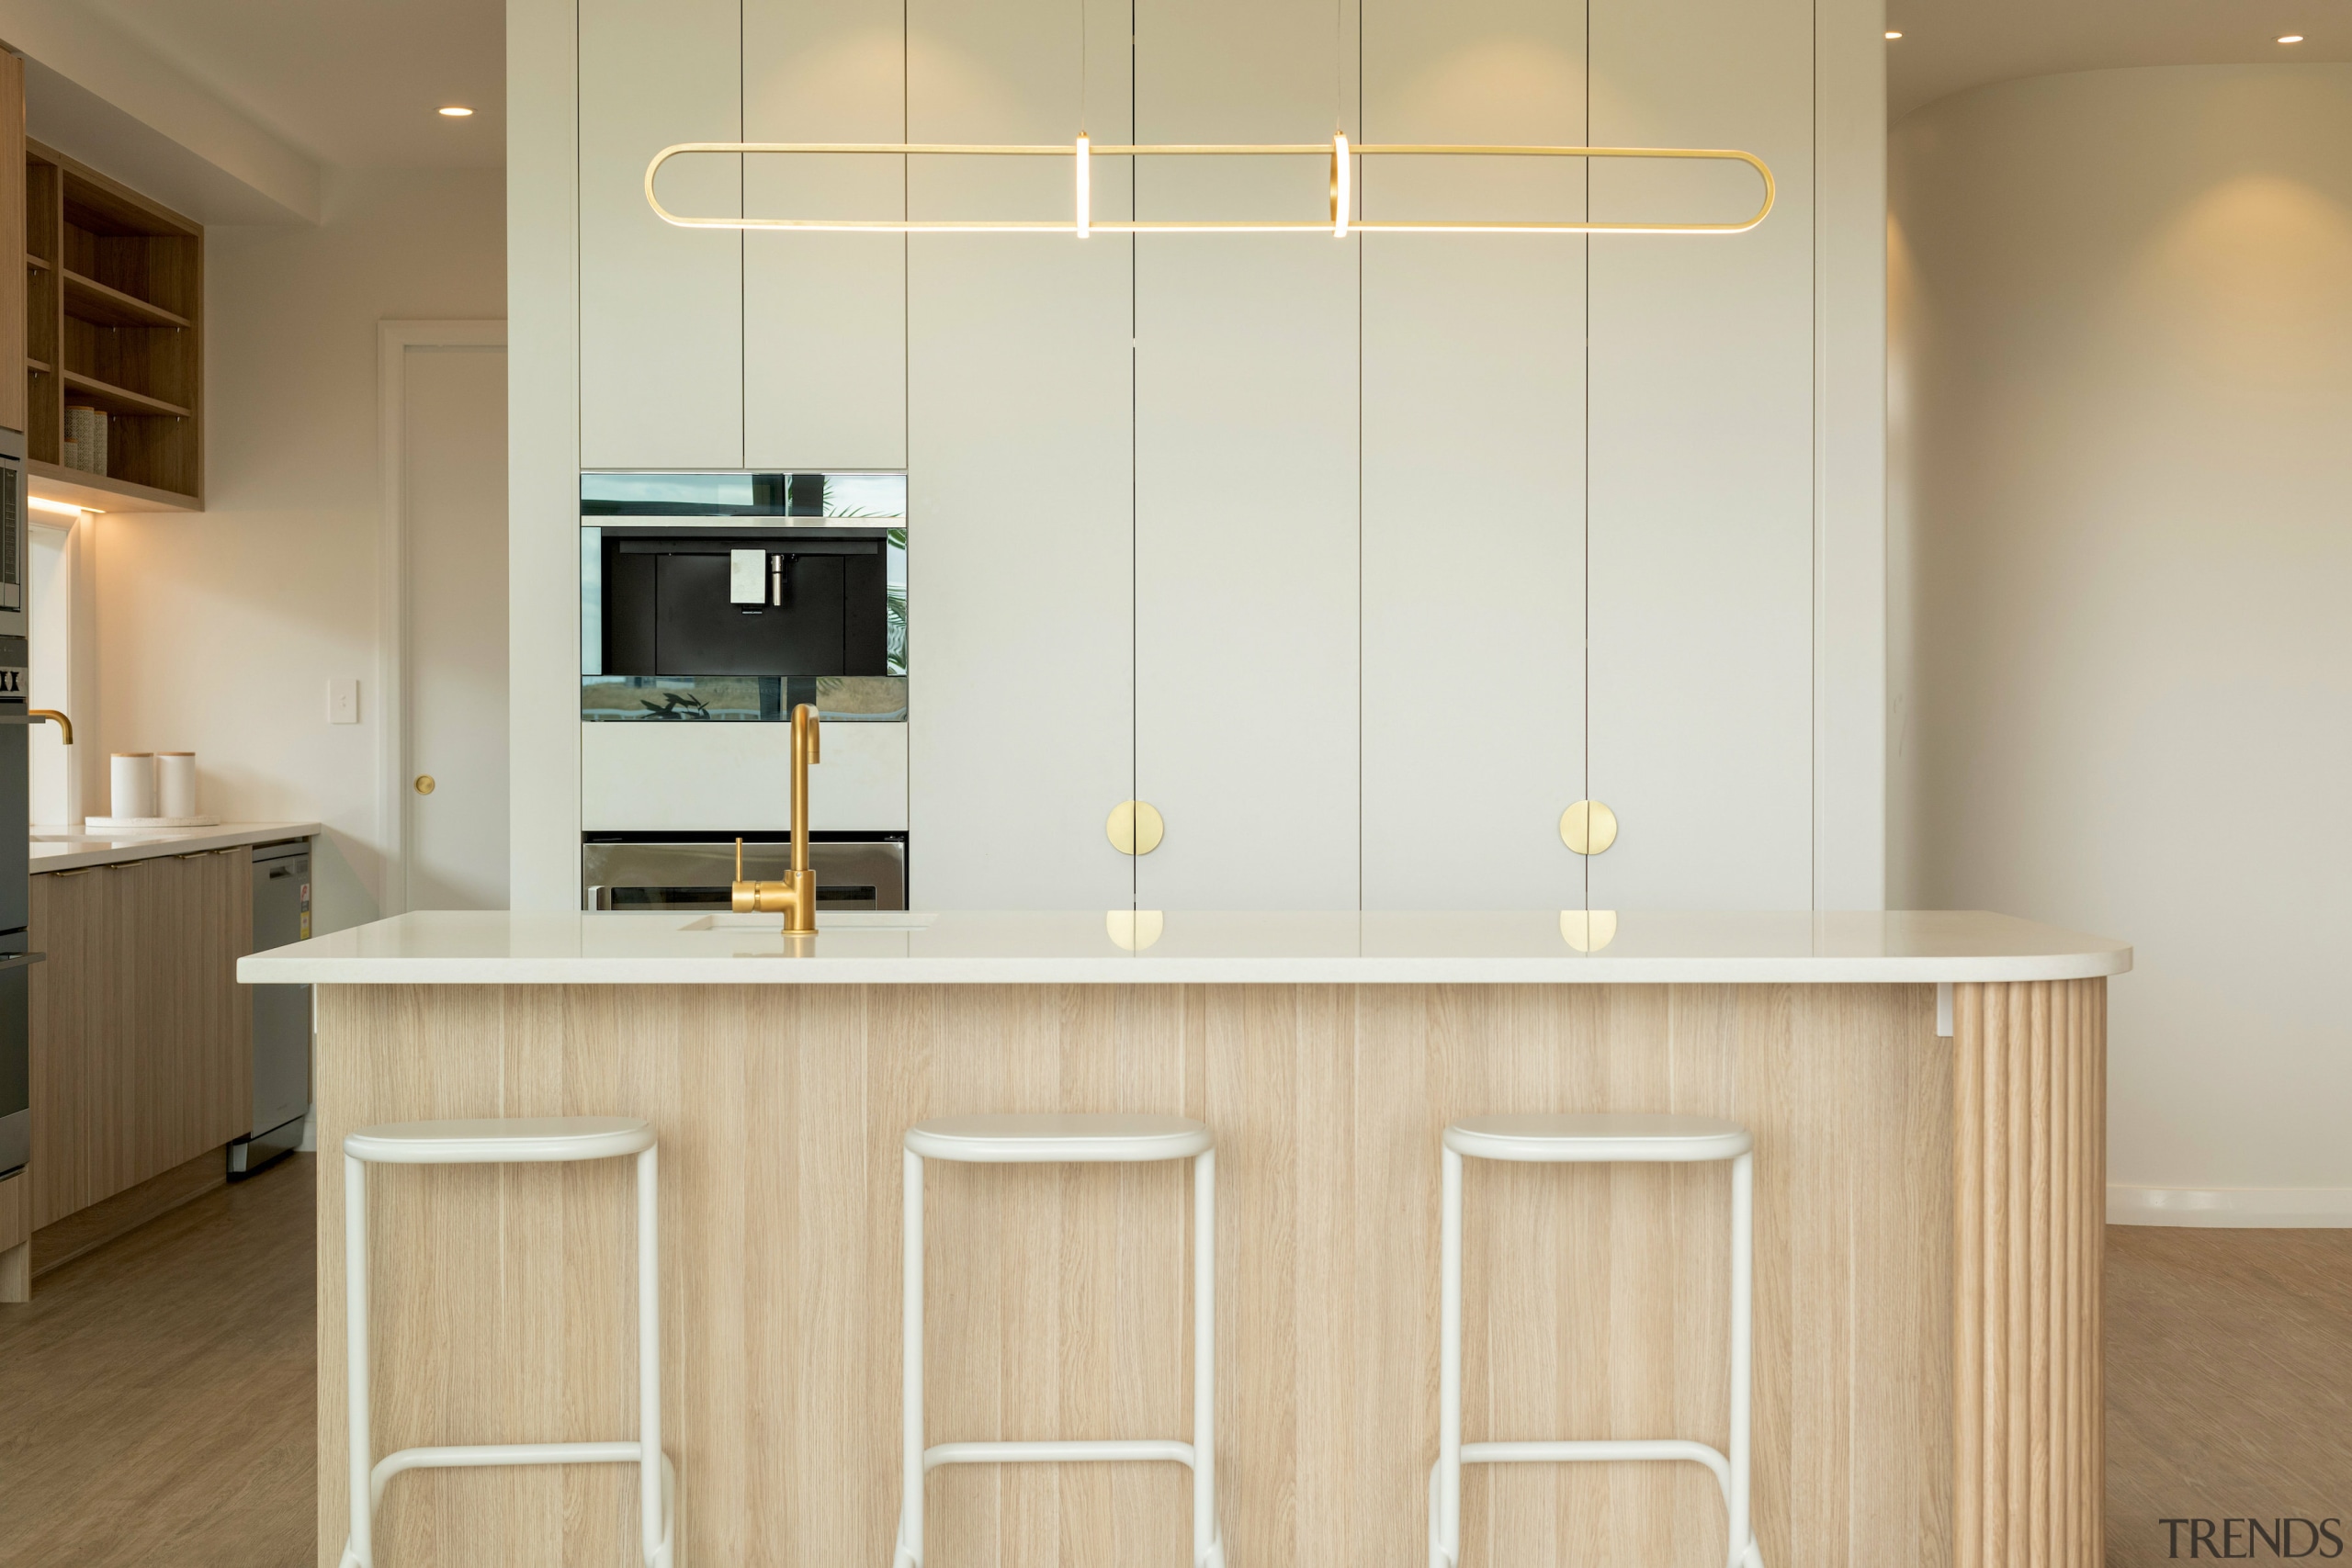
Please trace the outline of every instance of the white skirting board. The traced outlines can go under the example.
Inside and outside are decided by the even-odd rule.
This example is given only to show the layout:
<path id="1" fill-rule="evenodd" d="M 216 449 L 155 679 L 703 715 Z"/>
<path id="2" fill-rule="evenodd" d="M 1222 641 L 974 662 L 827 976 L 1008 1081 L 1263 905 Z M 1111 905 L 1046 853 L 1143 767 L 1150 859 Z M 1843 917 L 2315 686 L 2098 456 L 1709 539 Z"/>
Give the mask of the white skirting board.
<path id="1" fill-rule="evenodd" d="M 2109 1184 L 2108 1190 L 2108 1222 L 2112 1224 L 2208 1228 L 2352 1228 L 2352 1189 L 2237 1189 L 2197 1190 Z"/>

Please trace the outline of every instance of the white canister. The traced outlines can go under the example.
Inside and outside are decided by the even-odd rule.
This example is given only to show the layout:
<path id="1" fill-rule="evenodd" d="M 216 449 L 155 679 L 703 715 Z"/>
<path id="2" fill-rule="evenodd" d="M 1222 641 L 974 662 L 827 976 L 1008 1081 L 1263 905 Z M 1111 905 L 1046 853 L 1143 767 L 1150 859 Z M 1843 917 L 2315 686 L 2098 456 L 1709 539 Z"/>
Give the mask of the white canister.
<path id="1" fill-rule="evenodd" d="M 198 815 L 196 757 L 192 751 L 156 753 L 158 815 L 166 818 L 194 818 Z"/>
<path id="2" fill-rule="evenodd" d="M 157 772 L 153 753 L 114 753 L 111 757 L 110 814 L 114 818 L 158 817 Z"/>

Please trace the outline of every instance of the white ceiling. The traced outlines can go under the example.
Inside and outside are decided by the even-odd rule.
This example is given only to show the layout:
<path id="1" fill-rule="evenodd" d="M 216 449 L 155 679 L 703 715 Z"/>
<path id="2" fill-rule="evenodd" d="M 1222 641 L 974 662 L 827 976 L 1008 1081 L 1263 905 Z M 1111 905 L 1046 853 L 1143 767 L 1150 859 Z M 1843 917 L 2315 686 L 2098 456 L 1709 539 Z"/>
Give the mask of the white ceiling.
<path id="1" fill-rule="evenodd" d="M 79 0 L 187 75 L 314 161 L 336 167 L 497 167 L 504 162 L 503 0 Z M 478 110 L 469 119 L 452 119 L 435 112 L 445 104 L 464 104 Z"/>
<path id="2" fill-rule="evenodd" d="M 2076 71 L 2154 65 L 2352 62 L 2352 0 L 1887 0 L 1887 27 L 1905 36 L 1887 45 L 1890 121 L 1951 94 L 2004 80 Z M 2307 35 L 2301 45 L 2281 47 L 2275 39 L 2290 32 Z"/>

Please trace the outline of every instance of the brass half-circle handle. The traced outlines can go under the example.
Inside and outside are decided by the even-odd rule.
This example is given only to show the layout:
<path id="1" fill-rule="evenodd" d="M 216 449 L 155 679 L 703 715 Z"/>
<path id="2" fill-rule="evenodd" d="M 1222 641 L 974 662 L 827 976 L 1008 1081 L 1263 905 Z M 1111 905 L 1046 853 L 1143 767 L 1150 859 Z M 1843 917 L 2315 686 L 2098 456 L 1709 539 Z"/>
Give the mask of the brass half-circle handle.
<path id="1" fill-rule="evenodd" d="M 1581 855 L 1598 855 L 1611 848 L 1618 836 L 1618 820 L 1611 807 L 1598 801 L 1579 800 L 1569 807 L 1560 818 L 1559 830 L 1564 844 L 1573 852 Z"/>
<path id="2" fill-rule="evenodd" d="M 431 795 L 436 787 L 436 782 L 433 776 L 428 774 L 419 774 L 414 781 L 413 786 L 417 794 L 427 795 Z"/>
<path id="3" fill-rule="evenodd" d="M 1562 937 L 1568 946 L 1580 953 L 1597 953 L 1606 948 L 1615 938 L 1618 929 L 1618 914 L 1612 910 L 1562 910 L 1559 924 Z"/>
<path id="4" fill-rule="evenodd" d="M 1111 910 L 1106 912 L 1106 933 L 1114 945 L 1127 952 L 1141 952 L 1154 945 L 1160 938 L 1164 930 L 1164 913 L 1157 910 Z"/>
<path id="5" fill-rule="evenodd" d="M 1137 800 L 1129 800 L 1121 803 L 1111 812 L 1105 825 L 1106 835 L 1114 848 L 1123 854 L 1133 856 L 1148 854 L 1159 847 L 1164 836 L 1164 821 L 1159 812 L 1150 804 Z"/>

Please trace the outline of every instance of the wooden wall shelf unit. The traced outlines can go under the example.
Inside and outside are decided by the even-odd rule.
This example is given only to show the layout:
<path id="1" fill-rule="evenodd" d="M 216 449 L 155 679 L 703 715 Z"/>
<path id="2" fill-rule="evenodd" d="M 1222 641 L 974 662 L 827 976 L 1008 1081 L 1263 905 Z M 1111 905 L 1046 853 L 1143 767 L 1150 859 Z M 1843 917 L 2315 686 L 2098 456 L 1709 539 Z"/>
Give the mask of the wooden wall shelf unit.
<path id="1" fill-rule="evenodd" d="M 202 361 L 203 236 L 202 226 L 46 146 L 27 141 L 25 181 L 27 441 L 32 495 L 105 511 L 201 511 L 203 503 Z M 76 403 L 101 409 L 108 417 L 106 473 L 64 467 L 66 410 Z"/>

